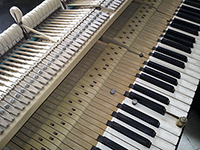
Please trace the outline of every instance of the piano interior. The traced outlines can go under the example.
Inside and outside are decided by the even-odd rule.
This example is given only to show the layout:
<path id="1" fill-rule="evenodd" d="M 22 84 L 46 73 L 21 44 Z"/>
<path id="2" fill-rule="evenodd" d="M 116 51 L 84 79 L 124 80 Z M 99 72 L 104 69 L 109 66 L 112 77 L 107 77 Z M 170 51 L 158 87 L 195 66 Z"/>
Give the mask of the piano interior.
<path id="1" fill-rule="evenodd" d="M 194 101 L 195 93 L 198 87 L 200 70 L 199 33 L 199 26 L 200 2 L 196 0 L 132 0 L 45 0 L 24 16 L 17 7 L 12 7 L 10 11 L 16 22 L 0 35 L 0 52 L 1 56 L 0 73 L 0 149 L 9 150 L 19 150 L 23 149 L 32 150 L 39 149 L 43 150 L 52 149 L 90 149 L 94 150 L 149 149 L 159 150 L 164 149 L 168 150 L 177 149 L 184 127 L 187 122 L 192 103 L 198 105 L 198 102 Z"/>

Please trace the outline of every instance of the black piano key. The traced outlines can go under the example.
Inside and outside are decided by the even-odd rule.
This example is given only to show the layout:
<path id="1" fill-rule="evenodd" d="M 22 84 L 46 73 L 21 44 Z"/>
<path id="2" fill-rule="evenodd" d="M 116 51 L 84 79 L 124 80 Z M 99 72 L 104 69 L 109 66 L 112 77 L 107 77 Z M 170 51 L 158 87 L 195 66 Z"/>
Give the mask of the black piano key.
<path id="1" fill-rule="evenodd" d="M 180 10 L 176 15 L 179 17 L 192 21 L 198 23 L 200 23 L 200 19 L 196 16 L 191 14 L 189 14 L 185 12 Z"/>
<path id="2" fill-rule="evenodd" d="M 190 29 L 191 31 L 191 29 L 197 32 L 200 30 L 200 29 L 199 25 L 194 24 L 187 21 L 186 21 L 176 18 L 175 17 L 172 23 L 176 23 L 177 24 L 182 25 Z"/>
<path id="3" fill-rule="evenodd" d="M 157 47 L 153 47 L 152 49 L 164 54 L 165 54 L 169 56 L 173 57 L 182 61 L 187 62 L 188 61 L 187 56 L 180 54 L 175 52 L 159 46 Z"/>
<path id="4" fill-rule="evenodd" d="M 163 80 L 176 86 L 178 85 L 178 83 L 177 79 L 174 78 L 159 72 L 155 70 L 148 67 L 142 68 L 141 66 L 140 71 L 142 71 L 151 75 L 158 78 Z"/>
<path id="5" fill-rule="evenodd" d="M 180 73 L 176 71 L 161 65 L 151 61 L 147 62 L 144 62 L 144 64 L 149 66 L 153 68 L 161 71 L 165 73 L 170 75 L 179 79 L 181 78 L 181 74 Z"/>
<path id="6" fill-rule="evenodd" d="M 102 143 L 108 147 L 115 150 L 129 150 L 127 149 L 115 142 L 114 142 L 106 137 L 99 135 L 97 139 L 97 141 L 101 142 Z"/>
<path id="7" fill-rule="evenodd" d="M 125 104 L 120 104 L 120 103 L 116 106 L 119 108 L 123 110 L 124 111 L 125 111 L 130 114 L 146 122 L 158 128 L 160 126 L 160 122 L 156 119 L 148 115 L 143 113 L 143 112 L 137 110 Z"/>
<path id="8" fill-rule="evenodd" d="M 139 130 L 152 137 L 155 137 L 156 133 L 155 131 L 147 126 L 144 125 L 139 122 L 136 121 L 130 118 L 119 112 L 117 113 L 118 112 L 114 112 L 113 111 L 112 116 L 120 120 L 133 127 Z"/>
<path id="9" fill-rule="evenodd" d="M 164 37 L 171 40 L 179 43 L 191 48 L 193 48 L 193 43 L 195 43 L 195 38 L 191 37 L 176 31 L 169 29 L 168 29 L 165 34 Z"/>
<path id="10" fill-rule="evenodd" d="M 144 94 L 157 100 L 167 105 L 169 105 L 170 101 L 168 98 L 160 94 L 150 90 L 144 87 L 137 84 L 130 84 L 129 87 Z"/>
<path id="11" fill-rule="evenodd" d="M 165 34 L 164 36 L 165 38 L 173 41 L 181 44 L 188 47 L 193 48 L 193 43 L 190 42 L 186 40 L 181 38 L 181 37 L 169 34 Z"/>
<path id="12" fill-rule="evenodd" d="M 171 26 L 173 27 L 189 33 L 197 36 L 200 34 L 198 34 L 199 28 L 199 26 L 189 23 L 179 19 L 175 18 L 170 25 Z"/>
<path id="13" fill-rule="evenodd" d="M 152 143 L 151 142 L 151 141 L 144 137 L 130 130 L 114 121 L 113 122 L 109 121 L 105 124 L 112 128 L 126 136 L 139 143 L 149 148 L 150 148 Z"/>
<path id="14" fill-rule="evenodd" d="M 183 69 L 185 68 L 185 64 L 182 62 L 173 58 L 167 56 L 156 52 L 152 53 L 149 53 L 150 55 L 154 57 L 169 63 L 175 66 L 179 67 Z"/>
<path id="15" fill-rule="evenodd" d="M 92 146 L 91 150 L 101 150 L 101 149 L 94 146 Z"/>
<path id="16" fill-rule="evenodd" d="M 166 38 L 164 38 L 160 40 L 160 42 L 175 48 L 185 52 L 191 54 L 192 50 L 191 52 L 191 48 L 184 45 L 171 40 Z"/>
<path id="17" fill-rule="evenodd" d="M 161 114 L 164 115 L 166 111 L 165 107 L 150 100 L 133 92 L 128 92 L 126 91 L 124 95 L 125 96 L 130 98 L 131 99 L 135 99 L 141 104 Z"/>
<path id="18" fill-rule="evenodd" d="M 144 80 L 159 87 L 164 89 L 172 93 L 176 92 L 175 91 L 174 87 L 170 85 L 159 80 L 147 75 L 142 73 L 143 74 L 137 74 L 136 77 L 140 77 L 139 78 Z"/>
<path id="19" fill-rule="evenodd" d="M 185 0 L 184 3 L 188 5 L 193 6 L 199 8 L 200 8 L 200 3 L 196 1 L 190 0 Z"/>
<path id="20" fill-rule="evenodd" d="M 193 37 L 179 32 L 171 29 L 168 29 L 166 32 L 170 34 L 178 36 L 186 40 L 192 42 L 190 43 L 195 43 L 196 39 Z"/>
<path id="21" fill-rule="evenodd" d="M 186 6 L 187 5 L 182 5 L 179 11 L 182 11 L 188 13 L 188 14 L 193 15 L 199 17 L 200 17 L 200 10 L 190 7 Z"/>

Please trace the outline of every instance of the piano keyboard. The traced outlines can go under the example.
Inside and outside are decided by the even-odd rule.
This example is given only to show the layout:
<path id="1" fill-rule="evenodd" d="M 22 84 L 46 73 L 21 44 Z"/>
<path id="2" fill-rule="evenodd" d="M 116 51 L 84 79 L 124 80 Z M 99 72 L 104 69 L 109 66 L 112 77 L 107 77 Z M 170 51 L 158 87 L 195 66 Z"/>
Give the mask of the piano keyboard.
<path id="1" fill-rule="evenodd" d="M 35 28 L 37 30 L 59 40 L 56 44 L 45 40 L 41 40 L 42 36 L 30 33 L 33 40 L 24 40 L 10 50 L 3 51 L 4 47 L 12 47 L 11 38 L 8 33 L 15 31 L 6 31 L 1 38 L 2 52 L 5 56 L 1 65 L 2 75 L 2 88 L 8 88 L 6 93 L 2 92 L 0 129 L 7 139 L 0 137 L 0 143 L 8 143 L 4 149 L 107 149 L 175 149 L 183 129 L 177 126 L 177 119 L 186 120 L 199 80 L 198 35 L 199 26 L 197 17 L 199 5 L 192 0 L 186 0 L 182 3 L 174 0 L 171 4 L 166 0 L 148 0 L 135 2 L 118 0 L 110 1 L 95 1 L 87 7 L 88 1 L 68 1 L 68 7 L 78 7 L 82 9 L 58 10 Z M 39 9 L 23 17 L 22 22 L 28 26 L 32 25 L 31 21 L 42 11 Z M 14 85 L 4 79 L 8 76 L 4 74 L 13 75 L 12 82 L 18 83 Z M 22 33 L 17 25 L 13 25 L 11 29 Z M 44 5 L 52 5 L 54 0 L 47 0 Z M 180 6 L 174 16 L 172 15 L 179 4 Z M 91 8 L 92 7 L 102 7 L 102 10 Z M 116 21 L 115 20 L 125 8 L 125 10 Z M 106 31 L 113 21 L 112 26 Z M 88 51 L 88 55 L 82 58 Z M 106 32 L 101 38 L 105 30 Z M 96 42 L 100 37 L 100 41 Z"/>
<path id="2" fill-rule="evenodd" d="M 181 132 L 180 128 L 176 127 L 172 120 L 176 118 L 168 118 L 166 123 L 162 121 L 162 116 L 157 115 L 159 114 L 164 115 L 165 120 L 168 116 L 168 113 L 178 117 L 183 116 L 187 116 L 187 111 L 177 112 L 181 110 L 189 110 L 194 94 L 198 84 L 198 78 L 199 74 L 197 69 L 198 67 L 198 60 L 195 49 L 191 49 L 185 45 L 189 39 L 194 39 L 194 37 L 186 33 L 181 34 L 177 31 L 175 36 L 173 28 L 169 27 L 165 32 L 157 45 L 154 49 L 144 67 L 140 69 L 142 71 L 136 76 L 138 77 L 135 81 L 133 85 L 130 85 L 131 89 L 124 94 L 129 98 L 125 98 L 122 103 L 118 105 L 118 110 L 113 115 L 112 120 L 107 122 L 108 127 L 102 136 L 99 136 L 99 142 L 96 147 L 103 149 L 141 149 L 145 149 L 145 147 L 152 149 L 174 149 Z M 159 138 L 153 134 L 149 136 L 155 137 L 152 139 L 148 136 L 149 132 L 145 134 L 143 133 L 145 129 L 141 127 L 132 125 L 130 120 L 135 118 L 141 122 L 145 121 L 150 124 L 158 128 L 161 128 L 175 136 L 173 140 L 166 137 L 159 136 Z M 147 105 L 149 101 L 156 102 L 151 107 L 151 111 L 140 104 Z M 163 108 L 155 105 L 159 100 L 161 104 L 165 102 L 168 106 Z M 182 80 L 182 76 L 186 77 L 184 83 L 176 80 L 175 77 Z M 180 101 L 174 105 L 176 108 L 172 110 L 174 108 L 169 108 L 176 100 Z M 184 2 L 180 8 L 180 10 L 185 6 Z M 138 113 L 144 113 L 142 118 Z M 183 109 L 184 104 L 188 109 Z M 191 48 L 193 48 L 193 44 L 195 41 L 193 40 Z M 184 19 L 180 18 L 181 21 L 187 21 Z M 149 117 L 158 118 L 155 120 Z M 185 57 L 185 62 L 181 58 Z M 126 44 L 123 40 L 122 44 Z M 179 76 L 175 76 L 175 74 L 179 74 Z M 174 20 L 177 19 L 175 15 Z M 163 101 L 160 100 L 162 96 Z M 149 119 L 148 121 L 143 118 Z M 185 51 L 187 47 L 188 51 Z M 183 104 L 177 104 L 180 102 Z M 189 22 L 188 20 L 185 24 Z"/>

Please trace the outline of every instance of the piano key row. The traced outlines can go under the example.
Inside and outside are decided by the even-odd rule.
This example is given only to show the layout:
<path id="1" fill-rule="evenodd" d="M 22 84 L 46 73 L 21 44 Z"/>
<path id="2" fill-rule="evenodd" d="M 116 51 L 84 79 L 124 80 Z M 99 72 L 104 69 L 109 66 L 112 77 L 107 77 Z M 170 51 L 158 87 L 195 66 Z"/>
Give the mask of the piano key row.
<path id="1" fill-rule="evenodd" d="M 98 143 L 97 146 L 98 148 L 107 149 L 114 149 L 118 147 L 127 149 L 130 149 L 129 145 L 122 141 L 125 139 L 126 142 L 129 141 L 128 143 L 132 143 L 138 140 L 134 139 L 134 141 L 131 140 L 129 135 L 124 136 L 124 132 L 120 133 L 119 132 L 124 129 L 122 128 L 118 125 L 118 128 L 116 124 L 119 124 L 124 125 L 124 127 L 132 129 L 128 126 L 128 125 L 114 118 L 113 117 L 112 122 L 109 123 L 110 127 L 107 128 L 105 134 L 104 132 L 103 137 L 99 137 L 98 140 L 102 143 Z M 146 76 L 141 80 L 141 79 L 136 79 L 136 81 L 133 85 L 137 85 L 138 83 L 146 88 L 147 86 L 149 90 L 153 88 L 156 92 L 161 90 L 154 85 L 157 81 L 150 78 Z M 188 72 L 182 72 L 187 74 L 188 76 L 192 76 L 193 73 L 196 73 L 196 77 L 194 74 L 194 78 L 196 78 L 196 82 L 194 79 L 193 85 L 194 83 L 194 88 L 198 83 L 198 77 L 199 75 L 197 70 L 195 69 L 196 67 L 190 64 L 183 67 L 189 68 L 194 71 Z M 121 107 L 126 104 L 127 105 L 131 107 L 134 107 L 143 112 L 145 112 L 145 114 L 150 114 L 152 115 L 154 113 L 149 113 L 148 111 L 143 109 L 143 107 L 135 105 L 132 105 L 132 102 L 127 99 L 126 98 L 121 106 Z M 160 60 L 158 62 L 157 59 L 153 59 L 151 58 L 154 56 L 150 56 L 149 62 L 152 61 L 151 63 L 158 63 L 157 65 L 164 64 L 162 65 L 166 66 L 166 60 L 168 65 L 168 63 L 170 63 L 173 69 L 174 65 L 173 62 L 169 62 L 168 61 L 170 57 L 167 56 L 167 59 L 162 61 L 164 62 L 160 64 Z M 194 97 L 193 96 L 193 94 L 192 94 L 189 89 L 189 93 L 185 90 L 181 90 L 179 91 L 183 93 L 181 94 L 188 94 L 188 96 Z M 154 72 L 153 78 L 157 78 L 162 79 L 158 72 L 158 74 Z M 163 149 L 168 149 L 170 145 L 167 145 L 163 148 L 161 147 L 165 144 L 163 144 L 157 147 Z M 137 144 L 139 143 L 134 143 L 134 144 L 137 148 L 141 149 L 141 146 Z M 150 147 L 148 141 L 147 143 L 143 143 L 146 147 Z M 134 97 L 131 97 L 139 100 L 137 101 L 141 101 L 138 99 L 136 95 L 131 95 Z M 145 67 L 141 70 L 143 71 L 140 73 L 145 75 L 144 71 Z M 162 95 L 166 94 L 166 90 L 163 90 Z M 157 45 L 162 48 L 167 48 L 162 45 Z M 173 49 L 168 46 L 168 49 L 173 51 L 175 49 Z M 162 57 L 158 55 L 158 59 L 162 59 Z M 187 58 L 190 57 L 191 59 L 191 56 L 187 54 Z M 176 147 L 170 147 L 170 149 L 174 149 Z M 143 80 L 150 80 L 146 82 L 142 81 Z M 150 70 L 146 71 L 151 74 Z M 189 103 L 190 105 L 192 100 L 191 99 Z M 130 92 L 136 92 L 131 90 L 130 90 Z M 171 125 L 168 125 L 164 127 L 165 129 L 166 127 Z M 179 54 L 178 51 L 174 51 Z M 127 111 L 127 108 L 123 110 Z M 154 145 L 153 141 L 151 145 Z M 153 82 L 151 84 L 151 79 L 154 83 Z M 120 139 L 119 137 L 124 137 Z M 153 149 L 156 147 L 151 147 Z M 192 90 L 195 91 L 195 88 Z M 164 44 L 168 45 L 167 43 Z M 156 85 L 159 86 L 159 84 Z M 117 110 L 120 111 L 120 109 Z M 191 68 L 189 67 L 192 66 Z M 163 88 L 162 86 L 161 89 Z M 182 101 L 185 102 L 187 101 Z M 120 143 L 119 145 L 117 144 Z M 119 147 L 122 146 L 124 147 Z"/>
<path id="2" fill-rule="evenodd" d="M 82 98 L 84 97 L 82 96 L 81 96 Z"/>

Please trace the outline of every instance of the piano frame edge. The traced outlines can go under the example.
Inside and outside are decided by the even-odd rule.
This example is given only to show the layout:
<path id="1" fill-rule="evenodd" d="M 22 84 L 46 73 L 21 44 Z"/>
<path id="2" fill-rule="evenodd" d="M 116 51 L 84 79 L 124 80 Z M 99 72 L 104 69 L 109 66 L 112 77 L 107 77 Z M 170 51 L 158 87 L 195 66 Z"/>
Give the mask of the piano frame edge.
<path id="1" fill-rule="evenodd" d="M 0 137 L 0 149 L 3 149 L 5 146 L 12 138 L 25 123 L 37 109 L 46 99 L 55 89 L 63 80 L 78 63 L 84 56 L 92 47 L 98 40 L 103 34 L 119 16 L 128 6 L 132 1 L 133 0 L 125 0 L 123 4 L 117 9 L 117 11 L 110 15 L 109 19 L 103 24 L 97 32 L 95 32 L 91 39 L 89 39 L 86 43 L 72 58 L 50 82 L 44 88 L 26 108 L 20 114 L 11 124 L 4 132 Z"/>

